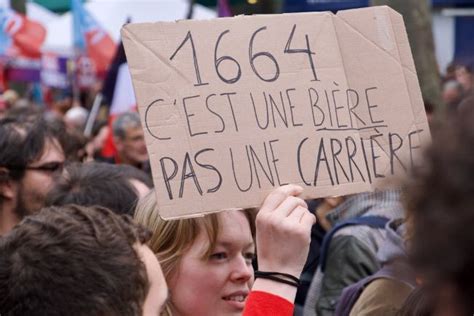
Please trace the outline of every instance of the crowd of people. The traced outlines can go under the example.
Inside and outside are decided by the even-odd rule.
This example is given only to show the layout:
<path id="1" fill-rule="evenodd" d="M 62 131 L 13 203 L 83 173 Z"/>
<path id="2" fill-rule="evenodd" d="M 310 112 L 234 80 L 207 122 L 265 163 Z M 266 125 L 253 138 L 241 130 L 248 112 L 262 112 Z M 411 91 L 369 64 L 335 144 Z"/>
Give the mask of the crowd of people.
<path id="1" fill-rule="evenodd" d="M 0 315 L 195 315 L 199 316 L 226 315 L 473 315 L 474 275 L 471 269 L 474 263 L 474 236 L 469 229 L 474 223 L 474 187 L 470 171 L 474 171 L 474 101 L 474 73 L 470 65 L 458 65 L 444 80 L 442 90 L 448 111 L 432 122 L 432 142 L 426 150 L 422 162 L 397 186 L 366 193 L 304 201 L 300 196 L 303 188 L 291 184 L 273 189 L 258 209 L 234 209 L 194 218 L 165 220 L 160 217 L 151 176 L 151 171 L 139 115 L 135 111 L 120 114 L 111 126 L 98 121 L 89 138 L 83 135 L 87 115 L 60 97 L 49 111 L 36 106 L 23 99 L 12 99 L 2 110 L 0 122 Z M 115 151 L 111 156 L 104 155 L 108 132 L 112 135 Z"/>

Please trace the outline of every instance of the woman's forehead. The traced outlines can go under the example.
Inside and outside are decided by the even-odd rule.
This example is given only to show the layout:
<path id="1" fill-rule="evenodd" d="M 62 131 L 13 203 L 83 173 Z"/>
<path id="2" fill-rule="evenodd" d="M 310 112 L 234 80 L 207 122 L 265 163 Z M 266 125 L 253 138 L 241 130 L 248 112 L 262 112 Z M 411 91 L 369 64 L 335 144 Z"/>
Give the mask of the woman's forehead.
<path id="1" fill-rule="evenodd" d="M 217 235 L 217 243 L 226 243 L 232 242 L 236 240 L 247 240 L 252 241 L 251 227 L 250 226 L 249 219 L 243 211 L 226 211 L 219 214 L 219 229 Z"/>
<path id="2" fill-rule="evenodd" d="M 192 246 L 199 248 L 200 251 L 205 252 L 217 245 L 224 245 L 224 246 L 232 244 L 246 244 L 253 243 L 249 219 L 243 210 L 228 210 L 215 214 L 217 221 L 217 227 L 212 227 L 212 225 L 205 225 L 203 221 L 199 223 L 199 232 Z M 216 238 L 215 243 L 211 245 L 211 240 L 213 233 L 212 229 L 215 229 Z"/>

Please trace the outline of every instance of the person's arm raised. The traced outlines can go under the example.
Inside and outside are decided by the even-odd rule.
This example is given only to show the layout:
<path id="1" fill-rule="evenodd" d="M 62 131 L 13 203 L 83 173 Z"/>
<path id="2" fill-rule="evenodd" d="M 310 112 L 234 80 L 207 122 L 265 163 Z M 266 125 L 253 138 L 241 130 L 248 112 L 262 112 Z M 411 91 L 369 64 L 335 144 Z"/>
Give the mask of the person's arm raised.
<path id="1" fill-rule="evenodd" d="M 290 283 L 296 283 L 292 278 L 299 278 L 307 258 L 309 249 L 311 228 L 315 221 L 315 216 L 308 211 L 307 206 L 303 199 L 297 197 L 304 189 L 295 185 L 286 185 L 276 189 L 267 196 L 256 218 L 256 240 L 259 271 L 263 272 L 264 277 L 257 277 L 251 291 L 266 292 L 283 298 L 293 303 L 298 288 Z M 278 279 L 266 278 L 269 273 Z M 244 312 L 244 315 L 253 315 Z"/>

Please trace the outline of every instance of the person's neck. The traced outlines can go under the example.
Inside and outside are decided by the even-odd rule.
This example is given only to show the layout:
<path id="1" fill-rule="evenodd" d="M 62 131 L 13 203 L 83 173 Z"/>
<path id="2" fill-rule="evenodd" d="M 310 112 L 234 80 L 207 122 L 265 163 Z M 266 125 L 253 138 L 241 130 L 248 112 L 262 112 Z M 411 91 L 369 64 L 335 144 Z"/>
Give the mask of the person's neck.
<path id="1" fill-rule="evenodd" d="M 13 207 L 10 206 L 8 202 L 4 202 L 1 206 L 0 213 L 0 236 L 2 236 L 6 234 L 13 229 L 14 226 L 20 222 L 20 219 L 15 215 Z"/>
<path id="2" fill-rule="evenodd" d="M 331 205 L 325 202 L 323 202 L 318 208 L 317 206 L 316 212 L 319 223 L 324 229 L 324 230 L 329 231 L 332 227 L 331 223 L 327 220 L 326 215 L 330 213 L 333 209 L 334 207 Z"/>
<path id="3" fill-rule="evenodd" d="M 135 161 L 132 161 L 125 156 L 118 153 L 115 159 L 115 163 L 118 164 L 127 164 L 135 167 L 140 168 L 142 164 Z"/>

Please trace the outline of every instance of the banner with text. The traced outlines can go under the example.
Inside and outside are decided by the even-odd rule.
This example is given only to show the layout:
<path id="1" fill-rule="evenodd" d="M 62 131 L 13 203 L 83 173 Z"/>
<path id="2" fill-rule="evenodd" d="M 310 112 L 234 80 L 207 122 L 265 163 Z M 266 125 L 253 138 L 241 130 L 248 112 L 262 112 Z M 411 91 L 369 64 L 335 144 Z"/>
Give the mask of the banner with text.
<path id="1" fill-rule="evenodd" d="M 193 216 L 230 208 L 258 206 L 273 188 L 290 182 L 305 187 L 304 198 L 346 194 L 372 190 L 384 179 L 407 171 L 421 152 L 422 145 L 431 139 L 413 61 L 402 17 L 387 6 L 340 11 L 337 15 L 328 12 L 258 16 L 243 16 L 202 21 L 187 21 L 129 24 L 121 30 L 149 152 L 160 213 L 163 218 Z"/>

